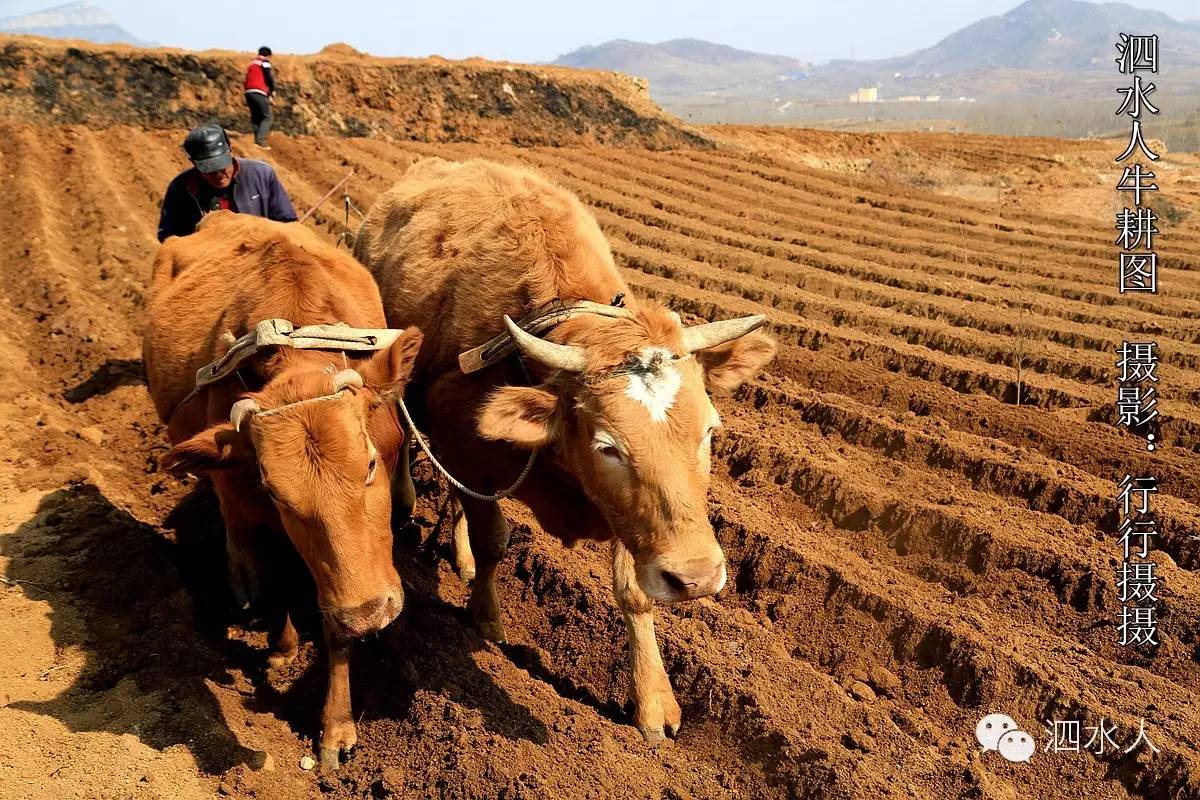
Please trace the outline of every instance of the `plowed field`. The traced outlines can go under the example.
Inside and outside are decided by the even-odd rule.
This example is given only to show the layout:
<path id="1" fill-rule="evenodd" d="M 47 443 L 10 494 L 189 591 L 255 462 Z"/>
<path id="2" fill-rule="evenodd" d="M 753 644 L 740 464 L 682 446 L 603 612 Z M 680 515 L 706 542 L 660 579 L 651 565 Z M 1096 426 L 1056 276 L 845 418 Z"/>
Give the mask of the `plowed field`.
<path id="1" fill-rule="evenodd" d="M 363 210 L 419 156 L 486 156 L 540 167 L 592 207 L 633 290 L 704 318 L 766 312 L 782 347 L 768 373 L 718 405 L 727 426 L 716 443 L 711 515 L 732 567 L 729 587 L 718 597 L 660 611 L 659 641 L 685 716 L 679 739 L 651 750 L 627 722 L 625 631 L 611 596 L 606 548 L 562 549 L 513 504 L 514 545 L 500 573 L 509 645 L 486 644 L 466 623 L 466 588 L 452 572 L 440 490 L 425 462 L 417 522 L 396 535 L 408 600 L 400 622 L 356 649 L 354 685 L 360 745 L 336 775 L 298 768 L 316 736 L 325 670 L 311 644 L 286 675 L 265 672 L 263 627 L 226 609 L 219 520 L 210 491 L 156 471 L 166 440 L 140 379 L 140 326 L 162 190 L 182 164 L 179 132 L 0 124 L 0 422 L 3 431 L 0 626 L 0 796 L 9 797 L 455 797 L 1200 798 L 1200 359 L 1200 236 L 1193 221 L 1161 222 L 1162 294 L 1118 296 L 1106 199 L 1076 203 L 1084 180 L 1053 211 L 969 199 L 910 180 L 915 141 L 893 173 L 822 169 L 822 133 L 760 145 L 761 130 L 715 152 L 540 148 L 276 136 L 269 157 L 302 210 L 353 167 L 352 199 Z M 1115 645 L 1115 479 L 1139 470 L 1159 477 L 1161 646 L 1151 655 Z M 1124 336 L 1153 337 L 1161 346 L 1162 445 L 1154 452 L 1113 425 L 1114 349 Z M 1012 715 L 1040 744 L 1029 765 L 979 751 L 974 724 L 992 710 Z M 1116 725 L 1117 752 L 1042 752 L 1047 719 Z M 1050 145 L 959 137 L 955 173 L 1008 170 L 998 153 Z M 1194 160 L 1163 162 L 1177 210 L 1195 213 Z M 314 218 L 332 239 L 342 230 L 343 208 L 335 197 Z M 1124 754 L 1143 717 L 1153 746 Z"/>

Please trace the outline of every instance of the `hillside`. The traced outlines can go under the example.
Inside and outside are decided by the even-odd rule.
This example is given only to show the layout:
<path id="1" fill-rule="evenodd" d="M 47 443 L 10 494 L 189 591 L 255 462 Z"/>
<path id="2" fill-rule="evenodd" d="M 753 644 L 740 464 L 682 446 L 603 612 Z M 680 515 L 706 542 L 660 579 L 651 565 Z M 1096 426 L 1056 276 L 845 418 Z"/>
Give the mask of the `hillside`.
<path id="1" fill-rule="evenodd" d="M 333 45 L 315 55 L 273 55 L 280 90 L 273 104 L 276 131 L 294 134 L 377 136 L 426 141 L 502 141 L 522 145 L 603 144 L 651 148 L 712 146 L 702 133 L 688 128 L 653 104 L 639 81 L 619 75 L 545 66 L 516 65 L 482 60 L 384 59 L 364 55 L 344 45 Z M 241 88 L 247 55 L 220 51 L 195 52 L 96 45 L 35 38 L 0 36 L 0 116 L 25 121 L 86 122 L 93 125 L 132 124 L 149 128 L 185 128 L 215 118 L 232 130 L 249 129 Z"/>
<path id="2" fill-rule="evenodd" d="M 901 57 L 880 62 L 905 74 L 954 73 L 997 67 L 1046 70 L 1092 70 L 1115 71 L 1115 44 L 1121 33 L 1156 33 L 1161 39 L 1161 65 L 1175 67 L 1200 66 L 1200 25 L 1176 20 L 1166 14 L 1121 3 L 1092 3 L 1079 0 L 1027 0 L 1004 15 L 987 17 L 948 36 L 933 46 Z"/>
<path id="3" fill-rule="evenodd" d="M 894 97 L 896 93 L 939 92 L 950 94 L 1015 94 L 1020 90 L 1007 72 L 1042 73 L 1043 81 L 1029 81 L 1024 90 L 1027 94 L 1058 93 L 1077 94 L 1082 78 L 1117 79 L 1115 43 L 1121 33 L 1152 33 L 1160 35 L 1160 83 L 1186 78 L 1194 85 L 1196 70 L 1200 70 L 1200 23 L 1176 20 L 1165 14 L 1120 3 L 1093 3 L 1080 0 L 1027 0 L 1005 14 L 985 18 L 947 36 L 931 47 L 893 58 L 865 61 L 835 60 L 814 70 L 812 85 L 849 87 L 867 80 L 880 85 L 880 95 Z"/>
<path id="4" fill-rule="evenodd" d="M 582 68 L 612 70 L 649 79 L 652 95 L 659 100 L 667 97 L 714 91 L 750 92 L 765 85 L 805 72 L 810 66 L 791 57 L 762 54 L 695 39 L 678 39 L 655 44 L 618 40 L 581 48 L 561 56 L 555 60 L 554 64 Z"/>
<path id="5" fill-rule="evenodd" d="M 781 56 L 767 56 L 687 39 L 680 48 L 617 41 L 575 51 L 560 60 L 647 77 L 652 98 L 673 114 L 696 123 L 768 123 L 842 128 L 881 127 L 920 129 L 935 121 L 939 127 L 982 133 L 1079 137 L 1111 134 L 1118 129 L 1113 100 L 1118 82 L 1114 45 L 1121 32 L 1156 33 L 1162 38 L 1156 100 L 1163 112 L 1151 124 L 1172 147 L 1195 149 L 1200 141 L 1194 99 L 1200 92 L 1200 22 L 1176 20 L 1166 15 L 1120 3 L 1094 3 L 1077 0 L 1027 0 L 1002 15 L 983 18 L 922 49 L 888 58 L 871 60 L 837 60 L 811 67 Z M 846 99 L 860 87 L 876 87 L 880 103 L 849 103 Z"/>

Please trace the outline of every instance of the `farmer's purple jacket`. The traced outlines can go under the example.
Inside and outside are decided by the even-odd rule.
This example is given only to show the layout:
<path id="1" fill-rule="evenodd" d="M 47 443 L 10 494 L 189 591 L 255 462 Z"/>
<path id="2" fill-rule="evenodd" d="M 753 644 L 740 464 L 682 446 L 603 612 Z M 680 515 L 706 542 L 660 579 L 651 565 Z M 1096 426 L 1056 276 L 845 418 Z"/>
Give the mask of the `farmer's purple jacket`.
<path id="1" fill-rule="evenodd" d="M 193 233 L 203 215 L 220 207 L 283 222 L 296 221 L 297 216 L 288 196 L 272 167 L 265 162 L 237 157 L 238 170 L 231 186 L 224 190 L 215 189 L 205 181 L 194 167 L 180 174 L 169 184 L 163 202 L 157 236 L 160 243 L 170 236 L 184 236 Z"/>

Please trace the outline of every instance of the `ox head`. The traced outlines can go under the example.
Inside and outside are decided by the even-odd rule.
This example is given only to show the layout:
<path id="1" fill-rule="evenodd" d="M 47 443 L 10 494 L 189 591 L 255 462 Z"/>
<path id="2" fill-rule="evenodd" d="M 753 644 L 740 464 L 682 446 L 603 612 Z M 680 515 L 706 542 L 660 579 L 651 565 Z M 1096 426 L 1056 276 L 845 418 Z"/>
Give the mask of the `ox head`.
<path id="1" fill-rule="evenodd" d="M 223 422 L 174 447 L 164 458 L 164 466 L 172 471 L 197 473 L 240 468 L 258 472 L 260 491 L 252 485 L 240 500 L 273 505 L 283 527 L 313 576 L 327 629 L 337 636 L 351 638 L 378 631 L 391 622 L 401 610 L 404 594 L 392 558 L 390 477 L 404 436 L 395 412 L 395 394 L 403 390 L 421 342 L 420 330 L 408 329 L 389 349 L 378 352 L 355 370 L 312 366 L 286 370 L 261 391 L 245 396 L 233 405 L 228 422 Z M 382 379 L 378 384 L 364 383 L 364 374 Z"/>
<path id="2" fill-rule="evenodd" d="M 558 465 L 571 474 L 605 517 L 613 532 L 633 555 L 639 584 L 648 596 L 667 603 L 718 593 L 726 581 L 725 560 L 708 518 L 707 493 L 709 482 L 711 440 L 721 421 L 708 393 L 728 393 L 754 374 L 775 355 L 775 340 L 753 330 L 766 320 L 759 316 L 683 328 L 678 315 L 656 305 L 643 305 L 629 318 L 577 317 L 555 328 L 552 342 L 524 332 L 505 316 L 505 324 L 525 357 L 552 370 L 541 387 L 502 387 L 490 396 L 479 414 L 478 429 L 483 436 L 529 448 L 551 446 Z"/>

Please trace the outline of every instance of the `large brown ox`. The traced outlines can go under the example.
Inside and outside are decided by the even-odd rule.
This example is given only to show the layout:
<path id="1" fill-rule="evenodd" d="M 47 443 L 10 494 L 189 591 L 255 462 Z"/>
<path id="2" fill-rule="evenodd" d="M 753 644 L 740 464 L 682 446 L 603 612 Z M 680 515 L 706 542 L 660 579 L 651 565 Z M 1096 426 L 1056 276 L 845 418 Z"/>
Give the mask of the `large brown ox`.
<path id="1" fill-rule="evenodd" d="M 354 252 L 378 279 L 390 325 L 403 326 L 420 321 L 425 334 L 408 394 L 450 473 L 481 494 L 508 487 L 523 469 L 531 448 L 540 448 L 534 468 L 514 496 L 531 508 L 542 527 L 568 544 L 580 539 L 612 540 L 614 592 L 629 631 L 635 723 L 649 742 L 677 732 L 681 717 L 653 635 L 652 601 L 675 602 L 718 593 L 726 582 L 726 564 L 707 515 L 711 438 L 720 420 L 706 390 L 729 392 L 773 358 L 775 341 L 753 330 L 761 317 L 684 328 L 677 313 L 630 296 L 595 219 L 574 196 L 531 171 L 481 160 L 453 163 L 434 158 L 418 162 L 374 204 L 359 233 Z M 509 531 L 496 503 L 460 494 L 477 572 L 468 607 L 484 636 L 504 641 L 495 583 L 495 567 L 506 551 Z M 523 332 L 510 322 L 553 298 L 610 304 L 622 293 L 631 318 L 584 315 L 562 322 L 542 339 Z M 532 381 L 514 357 L 467 375 L 460 370 L 457 355 L 492 338 L 506 327 L 517 341 Z"/>
<path id="2" fill-rule="evenodd" d="M 421 341 L 421 331 L 411 327 L 387 349 L 358 354 L 282 348 L 256 356 L 227 379 L 191 396 L 197 370 L 228 351 L 227 331 L 239 338 L 265 319 L 285 319 L 297 326 L 343 322 L 354 328 L 383 328 L 386 324 L 377 286 L 364 268 L 303 227 L 225 211 L 208 215 L 193 236 L 169 238 L 160 248 L 154 265 L 143 351 L 150 392 L 174 446 L 162 461 L 172 471 L 210 474 L 225 525 L 231 578 L 248 595 L 281 579 L 255 560 L 265 537 L 291 541 L 313 576 L 323 620 L 330 670 L 320 741 L 321 765 L 335 769 L 341 751 L 357 741 L 349 695 L 349 641 L 387 626 L 400 612 L 404 595 L 392 559 L 390 476 L 404 435 L 395 412 L 394 393 L 402 391 Z M 299 639 L 288 614 L 287 586 L 277 586 L 263 599 L 274 612 L 270 659 L 275 666 L 292 660 Z"/>

